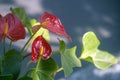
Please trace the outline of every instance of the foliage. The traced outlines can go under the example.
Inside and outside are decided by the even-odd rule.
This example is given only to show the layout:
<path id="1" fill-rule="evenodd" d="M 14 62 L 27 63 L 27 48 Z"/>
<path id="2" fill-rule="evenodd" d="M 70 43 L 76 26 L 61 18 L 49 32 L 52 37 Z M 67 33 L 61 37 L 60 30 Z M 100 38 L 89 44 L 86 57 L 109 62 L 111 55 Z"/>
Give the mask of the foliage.
<path id="1" fill-rule="evenodd" d="M 83 51 L 81 57 L 80 55 L 80 59 L 83 59 L 93 63 L 97 68 L 101 69 L 105 69 L 112 65 L 112 64 L 116 64 L 118 62 L 117 58 L 116 58 L 108 52 L 104 51 L 98 49 L 99 44 L 100 46 L 100 42 L 97 38 L 96 36 L 93 32 L 89 32 L 84 35 L 82 40 L 83 44 Z"/>
<path id="2" fill-rule="evenodd" d="M 118 59 L 110 53 L 109 52 L 98 49 L 100 42 L 95 33 L 91 31 L 85 33 L 82 38 L 82 43 L 83 45 L 82 50 L 83 48 L 82 53 L 80 53 L 78 58 L 76 55 L 77 46 L 75 46 L 71 48 L 67 48 L 66 44 L 64 40 L 58 39 L 59 45 L 59 50 L 55 51 L 52 51 L 52 48 L 50 44 L 50 38 L 49 31 L 50 31 L 56 34 L 64 37 L 71 41 L 72 40 L 70 36 L 67 33 L 59 18 L 52 14 L 47 12 L 43 13 L 39 18 L 38 21 L 35 19 L 30 19 L 29 17 L 23 8 L 18 8 L 12 9 L 13 8 L 10 9 L 12 13 L 8 13 L 8 14 L 4 16 L 0 15 L 0 39 L 3 43 L 3 53 L 0 57 L 0 80 L 54 80 L 54 78 L 55 74 L 63 70 L 64 72 L 65 77 L 67 77 L 73 72 L 73 68 L 76 67 L 82 67 L 81 60 L 85 60 L 92 63 L 94 65 L 98 68 L 101 69 L 105 69 L 118 62 Z M 21 39 L 24 39 L 26 34 L 25 29 L 26 28 L 29 33 L 30 37 L 29 39 L 21 50 L 17 50 L 12 48 L 12 43 Z M 29 66 L 31 62 L 35 64 L 35 66 L 30 68 L 29 70 L 24 73 L 26 74 L 20 75 L 20 74 L 22 70 L 22 64 L 24 61 L 28 56 L 31 56 L 31 58 L 25 66 Z M 58 66 L 58 65 L 52 56 L 59 54 L 60 54 L 61 62 L 61 66 Z M 6 49 L 6 38 L 10 38 L 9 39 L 11 42 L 10 43 L 9 49 Z M 30 47 L 27 45 L 32 45 L 32 47 L 31 52 L 27 53 L 26 54 L 26 50 Z M 21 31 L 23 32 L 21 35 Z"/>

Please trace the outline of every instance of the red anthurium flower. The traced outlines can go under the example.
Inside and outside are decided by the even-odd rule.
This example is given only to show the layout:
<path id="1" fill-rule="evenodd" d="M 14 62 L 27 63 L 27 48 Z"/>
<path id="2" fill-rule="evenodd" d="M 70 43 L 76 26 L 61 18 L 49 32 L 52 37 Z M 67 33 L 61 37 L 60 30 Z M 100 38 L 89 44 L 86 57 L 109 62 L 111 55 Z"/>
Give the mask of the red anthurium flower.
<path id="1" fill-rule="evenodd" d="M 45 28 L 51 31 L 52 32 L 56 33 L 56 34 L 64 36 L 69 39 L 71 40 L 71 38 L 66 32 L 64 28 L 64 27 L 59 19 L 60 18 L 58 18 L 54 15 L 47 12 L 43 13 L 43 14 L 39 19 L 39 20 L 44 28 Z"/>
<path id="2" fill-rule="evenodd" d="M 24 27 L 22 23 L 19 19 L 18 17 L 11 13 L 10 13 L 5 16 L 4 17 L 0 16 L 0 40 L 4 37 L 6 36 L 7 37 L 11 40 L 14 41 L 21 39 L 24 39 L 26 34 Z"/>
<path id="3" fill-rule="evenodd" d="M 4 34 L 4 27 L 2 26 L 5 26 L 2 16 L 0 14 L 0 40 L 3 38 Z"/>
<path id="4" fill-rule="evenodd" d="M 52 52 L 52 50 L 50 46 L 46 40 L 41 36 L 39 36 L 33 41 L 32 46 L 32 56 L 31 60 L 34 62 L 36 62 L 41 55 L 41 58 L 45 60 L 49 58 Z"/>

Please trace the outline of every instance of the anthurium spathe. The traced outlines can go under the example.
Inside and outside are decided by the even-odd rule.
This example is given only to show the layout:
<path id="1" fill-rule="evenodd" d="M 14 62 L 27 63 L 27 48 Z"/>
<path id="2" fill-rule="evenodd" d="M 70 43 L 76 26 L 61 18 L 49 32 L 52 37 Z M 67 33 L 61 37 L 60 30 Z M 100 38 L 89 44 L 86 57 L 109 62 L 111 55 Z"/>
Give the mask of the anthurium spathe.
<path id="1" fill-rule="evenodd" d="M 0 40 L 4 37 L 8 37 L 10 40 L 15 41 L 20 39 L 24 39 L 26 34 L 24 27 L 22 23 L 17 16 L 11 13 L 10 13 L 5 16 L 4 17 L 0 15 Z"/>
<path id="2" fill-rule="evenodd" d="M 33 41 L 32 46 L 32 56 L 31 60 L 34 62 L 36 62 L 38 59 L 40 57 L 45 60 L 49 58 L 50 58 L 50 56 L 52 52 L 52 51 L 51 47 L 48 43 L 42 36 L 39 36 Z"/>
<path id="3" fill-rule="evenodd" d="M 52 32 L 56 33 L 56 34 L 64 36 L 70 40 L 71 40 L 71 38 L 66 32 L 63 25 L 62 24 L 59 18 L 52 14 L 47 12 L 46 13 L 45 11 L 39 19 L 40 24 L 41 22 L 42 27 L 43 27 L 51 31 Z"/>

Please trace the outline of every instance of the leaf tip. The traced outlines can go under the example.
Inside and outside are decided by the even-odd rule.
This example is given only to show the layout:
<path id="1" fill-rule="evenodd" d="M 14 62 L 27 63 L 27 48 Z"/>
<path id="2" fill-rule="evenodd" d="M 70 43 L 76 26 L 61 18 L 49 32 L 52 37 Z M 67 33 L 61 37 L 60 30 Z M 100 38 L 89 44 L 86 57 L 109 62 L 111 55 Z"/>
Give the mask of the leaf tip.
<path id="1" fill-rule="evenodd" d="M 115 58 L 114 60 L 114 64 L 117 64 L 119 60 L 117 59 L 119 58 Z"/>

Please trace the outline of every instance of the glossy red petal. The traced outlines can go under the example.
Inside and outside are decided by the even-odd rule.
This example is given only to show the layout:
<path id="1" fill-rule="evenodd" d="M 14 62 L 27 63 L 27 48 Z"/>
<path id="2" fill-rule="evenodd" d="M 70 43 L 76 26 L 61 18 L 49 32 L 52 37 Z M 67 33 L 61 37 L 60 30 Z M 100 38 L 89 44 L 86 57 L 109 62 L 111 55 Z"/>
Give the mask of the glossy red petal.
<path id="1" fill-rule="evenodd" d="M 59 18 L 52 14 L 47 12 L 43 13 L 43 14 L 39 19 L 39 20 L 43 25 L 43 27 L 51 31 L 52 32 L 56 33 L 56 34 L 64 36 L 69 39 L 71 39 L 71 38 L 66 32 L 63 25 L 62 24 Z M 45 23 L 45 24 L 44 25 L 44 23 Z"/>
<path id="2" fill-rule="evenodd" d="M 39 36 L 33 41 L 32 46 L 32 56 L 31 60 L 34 62 L 36 62 L 41 55 L 42 59 L 46 59 L 45 60 L 49 58 L 52 52 L 52 50 L 50 46 L 46 40 L 41 36 Z M 41 52 L 41 48 L 43 48 L 42 50 Z"/>
<path id="3" fill-rule="evenodd" d="M 19 40 L 20 39 L 24 39 L 26 34 L 24 27 L 22 23 L 19 19 L 18 17 L 13 14 L 10 13 L 8 14 L 4 17 L 4 19 L 6 22 L 7 24 L 8 22 L 8 31 L 6 36 L 13 41 Z"/>
<path id="4" fill-rule="evenodd" d="M 3 39 L 4 35 L 4 29 L 5 23 L 2 16 L 0 14 L 0 40 Z"/>

